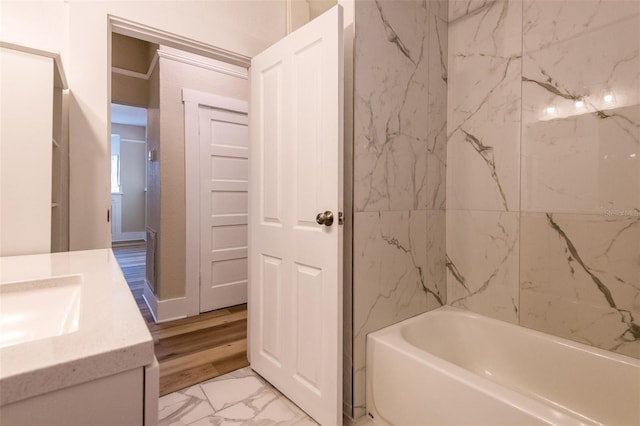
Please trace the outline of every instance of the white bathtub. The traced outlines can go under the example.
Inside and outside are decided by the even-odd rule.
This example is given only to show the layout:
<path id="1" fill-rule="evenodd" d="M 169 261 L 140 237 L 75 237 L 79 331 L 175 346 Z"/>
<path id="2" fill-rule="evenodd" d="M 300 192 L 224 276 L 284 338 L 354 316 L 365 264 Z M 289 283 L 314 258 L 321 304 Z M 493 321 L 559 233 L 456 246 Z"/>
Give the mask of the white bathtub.
<path id="1" fill-rule="evenodd" d="M 640 361 L 454 308 L 445 306 L 370 334 L 367 339 L 367 411 L 376 423 L 402 426 L 419 425 L 522 425 L 548 424 L 561 425 L 640 425 Z"/>

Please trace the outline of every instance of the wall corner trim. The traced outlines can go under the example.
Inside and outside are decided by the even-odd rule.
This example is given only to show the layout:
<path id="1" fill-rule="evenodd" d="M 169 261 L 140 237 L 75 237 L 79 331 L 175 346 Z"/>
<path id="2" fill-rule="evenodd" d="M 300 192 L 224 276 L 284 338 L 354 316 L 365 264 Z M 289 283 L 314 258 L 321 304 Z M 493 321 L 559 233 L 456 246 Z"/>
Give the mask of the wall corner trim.
<path id="1" fill-rule="evenodd" d="M 146 281 L 143 290 L 143 297 L 156 323 L 166 322 L 187 317 L 186 297 L 175 298 L 164 300 L 158 300 L 157 296 L 153 293 Z"/>
<path id="2" fill-rule="evenodd" d="M 65 90 L 69 89 L 67 79 L 64 70 L 61 57 L 59 53 L 47 51 L 16 44 L 3 41 L 0 41 L 0 48 L 5 48 L 23 52 L 53 59 L 55 68 L 54 79 L 54 86 Z"/>

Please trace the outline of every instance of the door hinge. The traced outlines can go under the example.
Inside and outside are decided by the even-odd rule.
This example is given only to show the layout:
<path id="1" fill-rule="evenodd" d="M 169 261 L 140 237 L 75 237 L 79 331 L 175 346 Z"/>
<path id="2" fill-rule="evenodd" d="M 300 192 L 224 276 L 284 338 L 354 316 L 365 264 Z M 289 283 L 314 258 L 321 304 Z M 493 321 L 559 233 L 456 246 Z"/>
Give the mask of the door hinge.
<path id="1" fill-rule="evenodd" d="M 110 220 L 110 215 L 111 209 L 108 209 L 107 212 L 107 221 L 109 224 Z"/>

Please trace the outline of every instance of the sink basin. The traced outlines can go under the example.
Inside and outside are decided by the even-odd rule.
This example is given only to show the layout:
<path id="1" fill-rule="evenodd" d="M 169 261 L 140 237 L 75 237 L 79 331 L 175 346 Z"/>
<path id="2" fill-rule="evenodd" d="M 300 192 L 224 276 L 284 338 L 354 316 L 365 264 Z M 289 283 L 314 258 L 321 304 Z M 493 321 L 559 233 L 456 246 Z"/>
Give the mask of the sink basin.
<path id="1" fill-rule="evenodd" d="M 0 348 L 30 341 L 72 333 L 78 331 L 83 278 L 81 274 L 59 276 L 38 280 L 0 283 Z"/>

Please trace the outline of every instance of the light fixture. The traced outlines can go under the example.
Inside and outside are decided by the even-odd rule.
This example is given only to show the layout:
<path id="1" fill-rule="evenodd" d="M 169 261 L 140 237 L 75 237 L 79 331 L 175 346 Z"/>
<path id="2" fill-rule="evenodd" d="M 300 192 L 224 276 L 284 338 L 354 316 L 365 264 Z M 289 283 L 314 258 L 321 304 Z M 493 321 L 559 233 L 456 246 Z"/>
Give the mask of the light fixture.
<path id="1" fill-rule="evenodd" d="M 613 103 L 614 99 L 614 95 L 611 93 L 606 93 L 603 98 L 606 103 Z"/>
<path id="2" fill-rule="evenodd" d="M 576 100 L 574 105 L 575 105 L 576 108 L 583 108 L 585 106 L 585 102 L 582 100 Z"/>
<path id="3" fill-rule="evenodd" d="M 549 115 L 552 115 L 556 113 L 556 107 L 552 106 L 548 106 L 546 109 L 546 113 Z"/>

